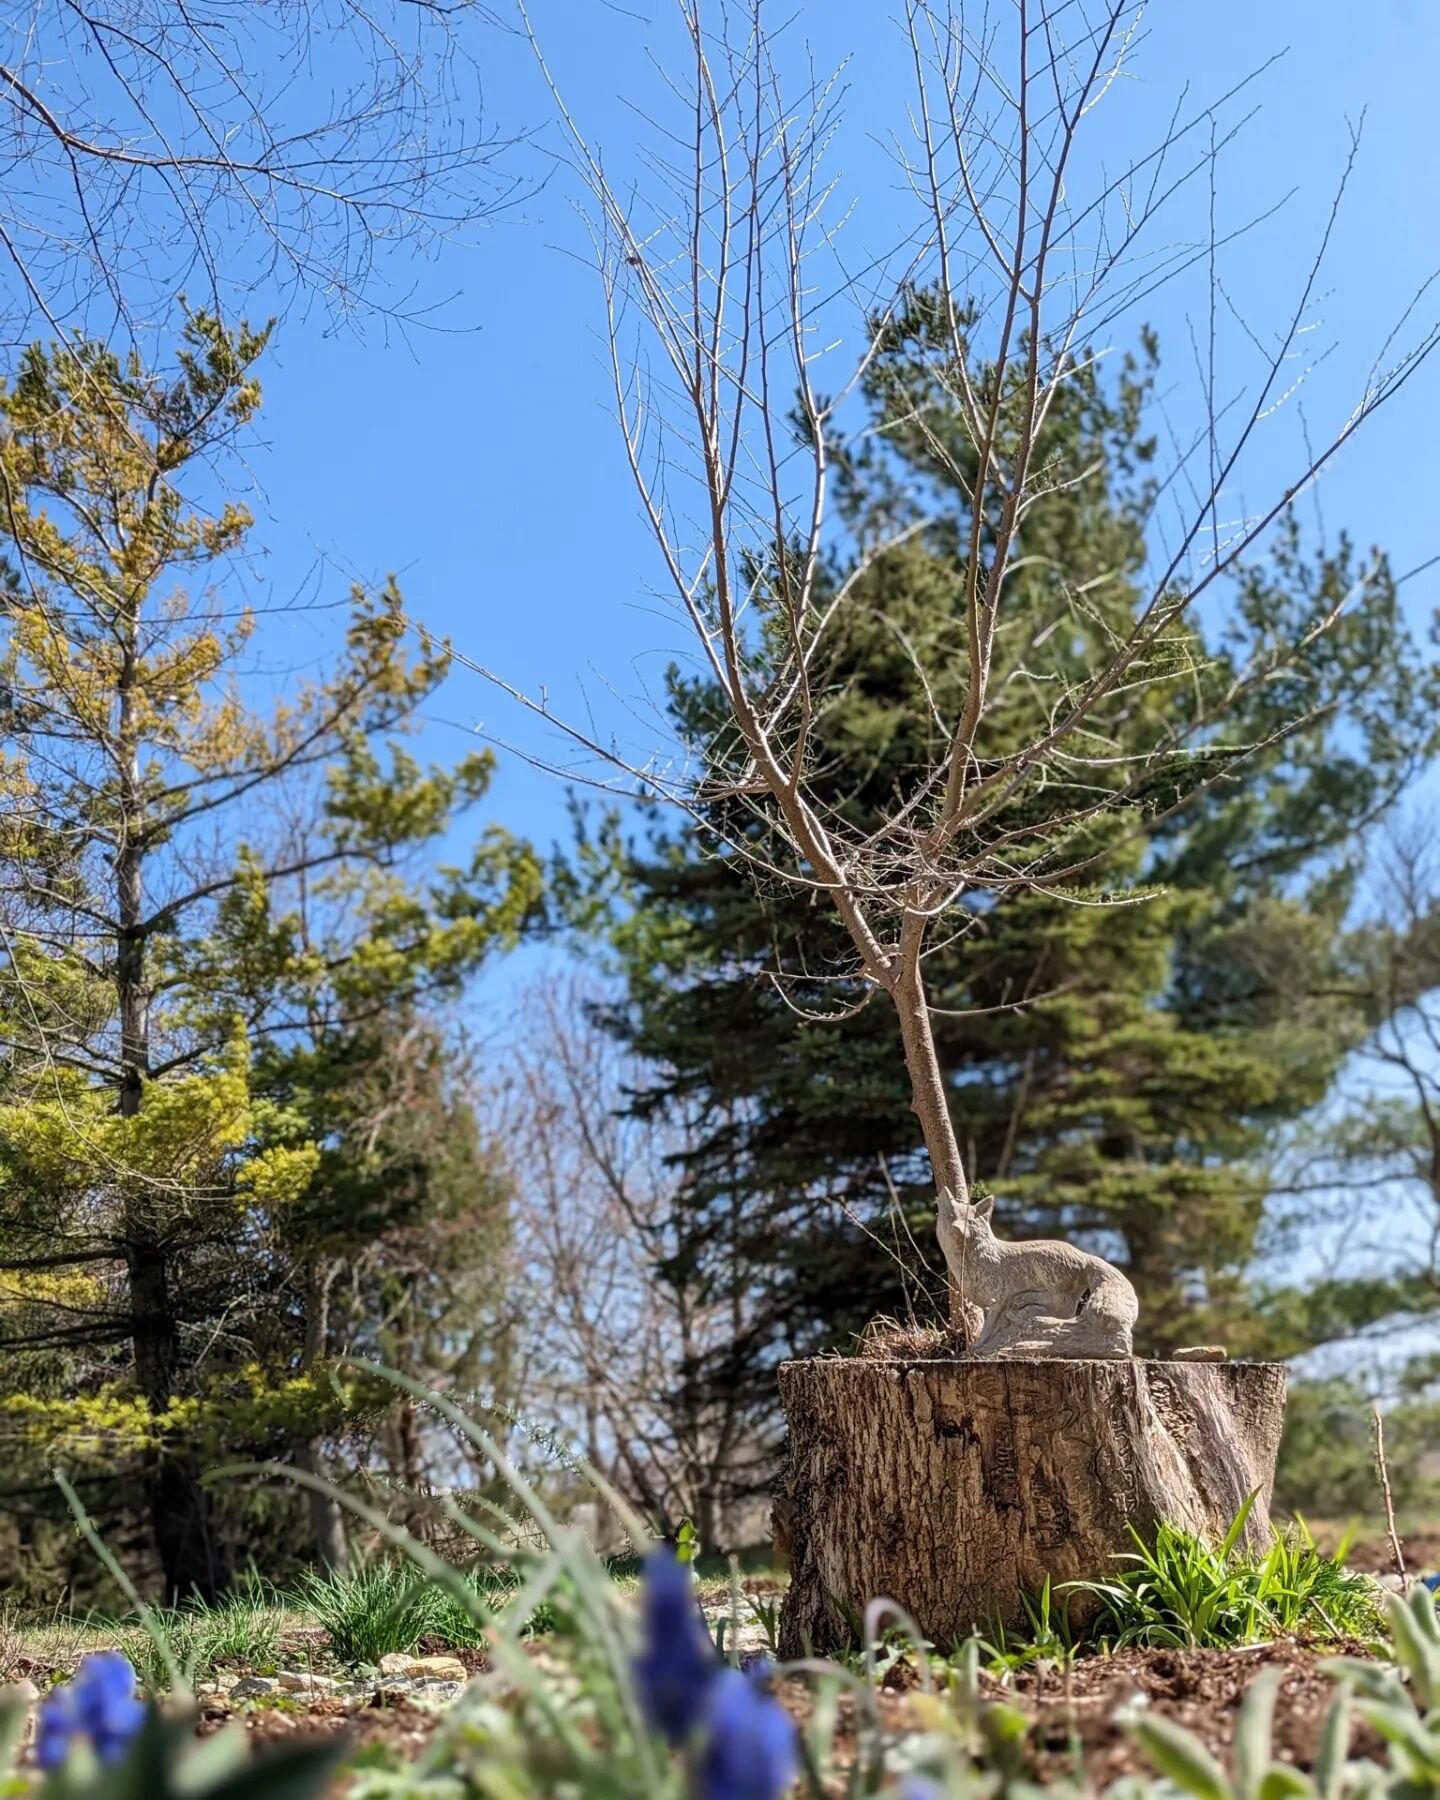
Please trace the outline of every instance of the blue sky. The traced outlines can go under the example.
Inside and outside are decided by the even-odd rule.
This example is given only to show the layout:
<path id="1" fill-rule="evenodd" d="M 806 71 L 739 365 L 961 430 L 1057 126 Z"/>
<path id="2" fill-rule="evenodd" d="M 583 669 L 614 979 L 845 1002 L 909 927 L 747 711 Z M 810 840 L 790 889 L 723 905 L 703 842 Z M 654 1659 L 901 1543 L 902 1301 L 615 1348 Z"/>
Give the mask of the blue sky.
<path id="1" fill-rule="evenodd" d="M 641 521 L 609 407 L 598 292 L 568 174 L 547 160 L 549 103 L 523 43 L 494 32 L 470 40 L 484 68 L 493 124 L 539 135 L 513 153 L 517 170 L 545 187 L 473 240 L 417 264 L 400 251 L 386 268 L 393 289 L 413 286 L 412 309 L 441 304 L 443 327 L 398 332 L 373 319 L 334 331 L 318 306 L 284 321 L 266 368 L 267 405 L 248 463 L 257 518 L 258 580 L 269 602 L 338 597 L 348 578 L 398 572 L 414 614 L 522 687 L 546 684 L 557 707 L 624 730 L 684 638 L 659 593 L 660 570 Z M 1132 72 L 1096 117 L 1090 170 L 1152 143 L 1184 83 L 1196 102 L 1221 92 L 1278 50 L 1287 54 L 1252 90 L 1260 109 L 1220 168 L 1221 220 L 1264 209 L 1298 185 L 1296 198 L 1230 255 L 1226 277 L 1251 319 L 1274 322 L 1288 311 L 1348 151 L 1347 124 L 1368 108 L 1362 152 L 1331 253 L 1316 337 L 1339 346 L 1315 379 L 1316 418 L 1323 420 L 1424 276 L 1440 261 L 1440 159 L 1434 147 L 1434 71 L 1440 67 L 1440 12 L 1422 0 L 1379 0 L 1365 9 L 1281 0 L 1193 0 L 1152 9 Z M 889 8 L 855 0 L 801 0 L 789 9 L 784 55 L 828 69 L 848 60 L 844 127 L 829 164 L 854 212 L 847 230 L 866 243 L 885 241 L 901 202 L 886 135 L 904 124 L 906 52 Z M 660 96 L 654 62 L 674 45 L 666 0 L 534 0 L 533 14 L 571 108 L 623 173 L 636 136 L 636 114 Z M 1440 551 L 1430 444 L 1439 362 L 1348 450 L 1321 490 L 1325 524 L 1386 547 L 1401 571 Z M 437 756 L 459 751 L 477 724 L 543 755 L 560 749 L 473 675 L 459 671 L 436 708 L 428 741 Z M 507 756 L 493 806 L 505 823 L 547 839 L 565 830 L 561 785 Z M 275 618 L 262 634 L 257 663 L 281 680 L 320 663 L 332 645 L 336 614 L 324 609 Z M 1148 306 L 1181 389 L 1188 369 L 1191 290 Z M 1258 455 L 1253 478 L 1285 480 L 1293 441 L 1281 427 Z M 1405 590 L 1417 618 L 1440 597 L 1440 567 Z"/>

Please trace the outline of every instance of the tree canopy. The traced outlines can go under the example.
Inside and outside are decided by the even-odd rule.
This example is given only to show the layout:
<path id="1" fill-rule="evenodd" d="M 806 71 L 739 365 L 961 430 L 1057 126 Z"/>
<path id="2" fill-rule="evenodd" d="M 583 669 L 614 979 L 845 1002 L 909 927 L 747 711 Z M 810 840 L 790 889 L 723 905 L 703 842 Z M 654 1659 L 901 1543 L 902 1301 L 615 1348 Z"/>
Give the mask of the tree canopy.
<path id="1" fill-rule="evenodd" d="M 0 1037 L 0 1343 L 7 1352 L 0 1422 L 33 1467 L 59 1455 L 102 1481 L 137 1479 L 171 1592 L 215 1591 L 228 1571 L 199 1471 L 202 1454 L 314 1436 L 348 1404 L 329 1374 L 330 1339 L 314 1320 L 327 1255 L 363 1248 L 370 1281 L 418 1282 L 383 1252 L 456 1211 L 454 1163 L 482 1161 L 459 1096 L 436 1070 L 429 1014 L 521 931 L 540 899 L 540 868 L 527 846 L 492 826 L 458 860 L 433 862 L 460 814 L 484 799 L 493 765 L 483 752 L 445 768 L 420 763 L 403 740 L 448 667 L 444 648 L 411 657 L 399 590 L 354 591 L 343 650 L 331 672 L 263 710 L 247 698 L 240 662 L 258 622 L 227 585 L 251 521 L 231 499 L 206 506 L 221 460 L 260 404 L 255 368 L 267 335 L 196 313 L 186 320 L 174 370 L 159 374 L 93 343 L 30 350 L 0 404 L 4 824 L 0 826 Z M 496 1186 L 469 1182 L 466 1207 L 496 1215 Z"/>

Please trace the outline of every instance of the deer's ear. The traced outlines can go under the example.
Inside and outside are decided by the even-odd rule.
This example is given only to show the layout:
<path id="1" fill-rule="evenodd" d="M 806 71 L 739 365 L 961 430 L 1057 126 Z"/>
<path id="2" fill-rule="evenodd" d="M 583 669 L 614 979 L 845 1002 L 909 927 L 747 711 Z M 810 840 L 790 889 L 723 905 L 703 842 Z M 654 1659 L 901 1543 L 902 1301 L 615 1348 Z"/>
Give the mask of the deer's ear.
<path id="1" fill-rule="evenodd" d="M 975 1204 L 974 1209 L 975 1216 L 982 1221 L 987 1222 L 991 1219 L 994 1208 L 994 1196 L 986 1196 Z"/>

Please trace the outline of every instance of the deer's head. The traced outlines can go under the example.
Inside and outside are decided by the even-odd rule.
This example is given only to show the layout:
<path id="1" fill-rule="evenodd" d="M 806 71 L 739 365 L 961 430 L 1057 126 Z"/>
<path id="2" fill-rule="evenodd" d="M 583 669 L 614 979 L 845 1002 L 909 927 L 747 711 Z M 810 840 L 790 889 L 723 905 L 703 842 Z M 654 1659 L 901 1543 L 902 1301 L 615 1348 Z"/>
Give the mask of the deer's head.
<path id="1" fill-rule="evenodd" d="M 988 1196 L 973 1204 L 957 1200 L 947 1188 L 940 1195 L 941 1206 L 947 1210 L 957 1235 L 968 1240 L 979 1242 L 993 1241 L 991 1222 L 995 1200 Z"/>

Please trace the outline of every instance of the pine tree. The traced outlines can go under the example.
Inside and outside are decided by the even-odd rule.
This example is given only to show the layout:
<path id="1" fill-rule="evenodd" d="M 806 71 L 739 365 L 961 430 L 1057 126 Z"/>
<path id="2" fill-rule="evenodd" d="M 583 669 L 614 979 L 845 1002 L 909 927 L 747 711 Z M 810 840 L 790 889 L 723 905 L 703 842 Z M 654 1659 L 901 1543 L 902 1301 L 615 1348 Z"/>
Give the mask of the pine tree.
<path id="1" fill-rule="evenodd" d="M 109 1480 L 133 1467 L 170 1593 L 216 1592 L 227 1579 L 227 1556 L 201 1476 L 206 1452 L 293 1434 L 332 1394 L 327 1384 L 256 1357 L 269 1332 L 288 1233 L 326 1162 L 325 1123 L 284 1116 L 275 1068 L 301 1043 L 333 1055 L 353 1032 L 457 988 L 492 949 L 512 939 L 538 897 L 537 865 L 524 847 L 490 831 L 466 866 L 407 877 L 405 856 L 436 841 L 488 787 L 490 758 L 474 754 L 448 770 L 422 768 L 397 740 L 447 670 L 444 650 L 408 658 L 399 592 L 357 592 L 335 672 L 264 714 L 246 704 L 235 672 L 256 620 L 216 588 L 243 547 L 250 518 L 230 500 L 208 510 L 197 497 L 260 403 L 254 368 L 267 334 L 188 316 L 173 371 L 162 376 L 90 342 L 28 351 L 0 401 L 0 553 L 4 559 L 0 692 L 5 816 L 0 828 L 0 1035 L 0 1346 L 6 1353 L 5 1435 L 40 1464 L 59 1457 Z"/>
<path id="2" fill-rule="evenodd" d="M 1242 572 L 1223 620 L 1172 645 L 1182 681 L 1137 683 L 1102 722 L 1111 744 L 1090 763 L 1083 742 L 1067 760 L 1067 778 L 1029 801 L 1059 819 L 1113 779 L 1115 742 L 1139 757 L 1192 705 L 1201 717 L 1268 645 L 1294 644 L 1349 597 L 1337 628 L 1314 636 L 1296 667 L 1228 711 L 1228 734 L 1160 777 L 1135 805 L 1086 826 L 1071 885 L 976 897 L 961 946 L 941 944 L 925 964 L 951 1110 L 968 1171 L 999 1195 L 1007 1236 L 1061 1235 L 1117 1256 L 1141 1289 L 1140 1343 L 1153 1350 L 1220 1335 L 1237 1351 L 1261 1348 L 1243 1293 L 1263 1206 L 1272 1130 L 1316 1103 L 1365 1025 L 1343 972 L 1343 927 L 1358 864 L 1355 835 L 1390 803 L 1434 745 L 1436 683 L 1411 644 L 1383 558 L 1364 568 L 1348 542 L 1307 564 L 1293 529 Z M 688 1256 L 702 1264 L 743 1198 L 745 1280 L 765 1295 L 758 1325 L 708 1372 L 717 1384 L 747 1383 L 758 1409 L 770 1408 L 773 1361 L 851 1340 L 877 1314 L 934 1318 L 944 1279 L 930 1248 L 933 1196 L 892 1014 L 856 976 L 852 946 L 820 896 L 751 877 L 771 852 L 763 810 L 750 802 L 728 712 L 707 683 L 675 675 L 670 694 L 678 734 L 714 778 L 706 841 L 745 845 L 749 859 L 656 834 L 630 862 L 630 910 L 616 928 L 626 986 L 609 1022 L 658 1072 L 638 1108 L 709 1102 L 714 1130 L 687 1157 Z M 866 384 L 873 429 L 839 468 L 853 545 L 827 579 L 854 582 L 814 725 L 817 803 L 860 834 L 890 816 L 918 770 L 931 766 L 965 679 L 961 613 L 968 437 L 946 390 L 930 378 L 936 303 L 920 293 L 890 332 Z M 1129 625 L 1152 491 L 1139 423 L 1151 368 L 1133 361 L 1108 385 L 1083 358 L 1048 416 L 1042 462 L 1100 472 L 1033 500 L 1015 558 L 991 731 L 1029 742 L 1045 702 L 1042 668 L 1062 691 Z M 866 566 L 866 549 L 910 525 L 910 539 Z M 1225 744 L 1269 747 L 1239 758 Z"/>

